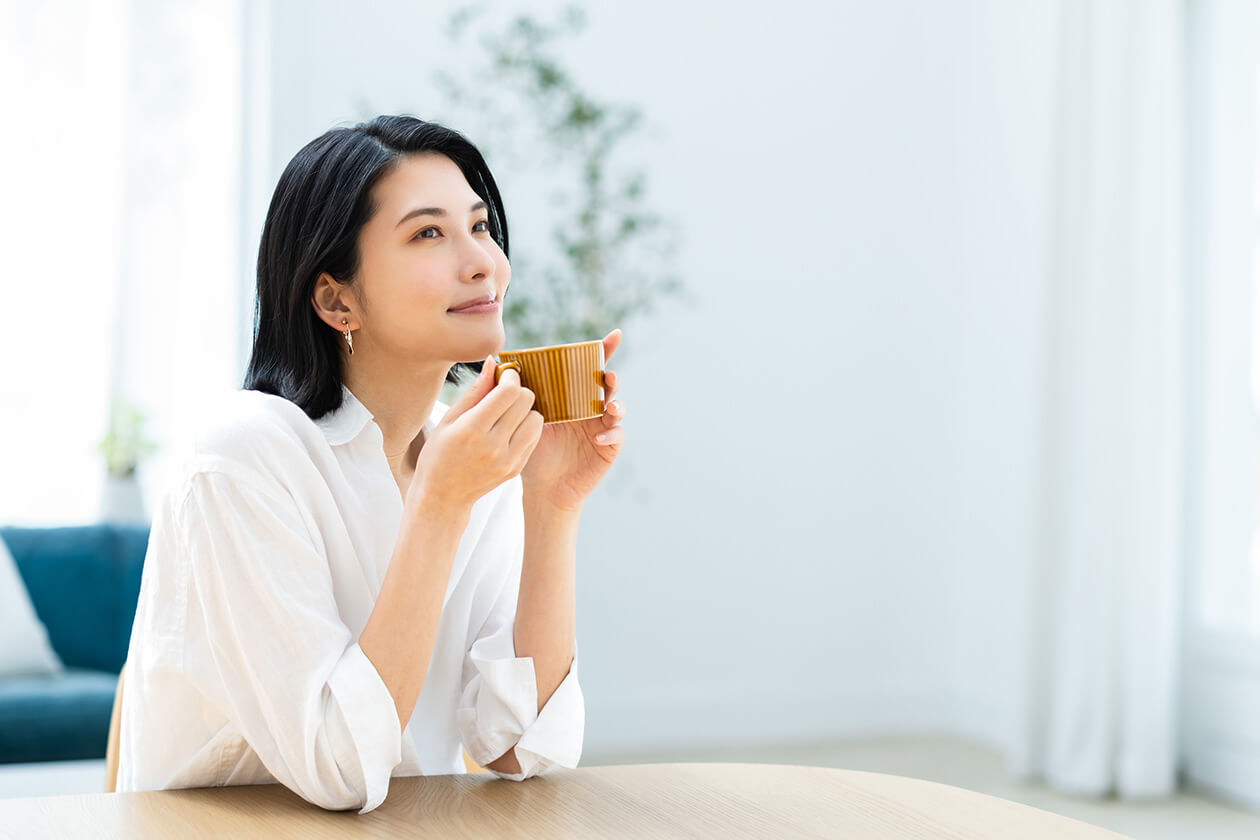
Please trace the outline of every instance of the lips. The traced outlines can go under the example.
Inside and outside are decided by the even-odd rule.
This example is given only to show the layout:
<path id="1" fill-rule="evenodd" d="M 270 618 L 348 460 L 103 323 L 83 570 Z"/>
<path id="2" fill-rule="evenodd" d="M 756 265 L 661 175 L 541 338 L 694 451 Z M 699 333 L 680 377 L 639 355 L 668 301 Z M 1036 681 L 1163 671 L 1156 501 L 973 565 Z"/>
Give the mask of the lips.
<path id="1" fill-rule="evenodd" d="M 494 302 L 496 298 L 492 295 L 481 295 L 481 296 L 471 299 L 465 301 L 447 311 L 457 311 L 481 305 L 486 305 Z"/>

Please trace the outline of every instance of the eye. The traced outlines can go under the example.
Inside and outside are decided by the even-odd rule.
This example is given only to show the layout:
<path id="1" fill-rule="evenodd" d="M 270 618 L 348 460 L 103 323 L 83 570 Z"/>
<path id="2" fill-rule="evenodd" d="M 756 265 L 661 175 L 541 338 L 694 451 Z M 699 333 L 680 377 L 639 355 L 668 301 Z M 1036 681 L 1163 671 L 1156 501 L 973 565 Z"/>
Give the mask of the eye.
<path id="1" fill-rule="evenodd" d="M 431 226 L 423 229 L 413 236 L 413 239 L 434 239 L 441 235 L 439 228 Z M 483 219 L 474 224 L 474 232 L 489 232 L 488 224 L 488 220 Z M 435 235 L 431 236 L 426 234 L 433 231 Z"/>

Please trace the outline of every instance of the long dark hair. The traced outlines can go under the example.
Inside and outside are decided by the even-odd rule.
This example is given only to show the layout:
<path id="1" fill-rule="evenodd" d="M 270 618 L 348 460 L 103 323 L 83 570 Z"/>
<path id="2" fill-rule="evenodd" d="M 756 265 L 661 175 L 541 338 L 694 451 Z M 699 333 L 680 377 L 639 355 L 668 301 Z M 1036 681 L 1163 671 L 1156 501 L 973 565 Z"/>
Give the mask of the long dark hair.
<path id="1" fill-rule="evenodd" d="M 352 283 L 359 265 L 358 234 L 374 213 L 371 188 L 395 167 L 402 155 L 438 151 L 458 165 L 471 188 L 488 206 L 490 233 L 507 256 L 509 249 L 507 222 L 497 185 L 478 149 L 458 131 L 412 117 L 383 115 L 352 127 L 331 129 L 302 148 L 287 165 L 278 182 L 265 221 L 259 248 L 253 348 L 242 388 L 279 395 L 297 404 L 314 420 L 342 404 L 341 335 L 319 318 L 310 300 L 318 277 L 325 270 L 339 283 Z M 458 382 L 460 368 L 480 372 L 481 362 L 455 364 L 447 374 L 447 382 Z"/>

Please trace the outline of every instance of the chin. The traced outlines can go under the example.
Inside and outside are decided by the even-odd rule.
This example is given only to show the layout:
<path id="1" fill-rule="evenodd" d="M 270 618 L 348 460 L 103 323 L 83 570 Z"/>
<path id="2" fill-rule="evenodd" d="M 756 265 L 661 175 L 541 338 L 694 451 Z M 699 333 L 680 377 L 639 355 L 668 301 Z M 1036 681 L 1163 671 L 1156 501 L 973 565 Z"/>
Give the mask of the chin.
<path id="1" fill-rule="evenodd" d="M 492 338 L 488 337 L 484 340 L 465 346 L 465 352 L 457 354 L 461 361 L 468 363 L 477 363 L 485 361 L 487 355 L 500 353 L 505 347 L 505 337 L 501 329 L 496 337 Z"/>

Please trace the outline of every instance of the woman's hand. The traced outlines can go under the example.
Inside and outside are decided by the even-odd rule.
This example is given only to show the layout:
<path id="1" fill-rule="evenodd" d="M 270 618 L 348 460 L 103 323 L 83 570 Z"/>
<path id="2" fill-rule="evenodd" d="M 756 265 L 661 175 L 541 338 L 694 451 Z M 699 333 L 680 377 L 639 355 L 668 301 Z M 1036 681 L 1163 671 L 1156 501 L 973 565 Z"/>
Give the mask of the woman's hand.
<path id="1" fill-rule="evenodd" d="M 624 438 L 624 428 L 618 424 L 625 416 L 624 405 L 612 399 L 618 388 L 617 375 L 607 369 L 604 376 L 605 408 L 603 415 L 585 420 L 544 425 L 540 438 L 521 474 L 525 493 L 561 509 L 579 510 L 587 497 L 607 472 L 620 452 Z M 605 361 L 609 360 L 619 345 L 623 334 L 616 328 L 603 339 Z"/>
<path id="2" fill-rule="evenodd" d="M 535 394 L 522 386 L 515 370 L 505 372 L 496 386 L 494 379 L 496 365 L 492 356 L 484 362 L 481 374 L 444 414 L 421 449 L 406 499 L 408 506 L 425 497 L 456 509 L 469 509 L 477 500 L 505 481 L 519 474 L 538 444 L 543 426 L 542 414 L 532 409 Z"/>

